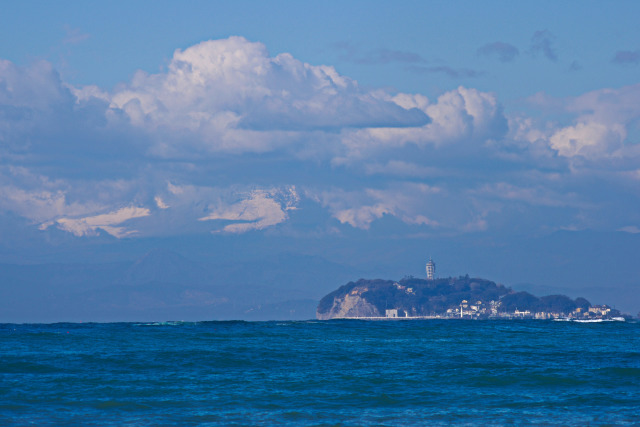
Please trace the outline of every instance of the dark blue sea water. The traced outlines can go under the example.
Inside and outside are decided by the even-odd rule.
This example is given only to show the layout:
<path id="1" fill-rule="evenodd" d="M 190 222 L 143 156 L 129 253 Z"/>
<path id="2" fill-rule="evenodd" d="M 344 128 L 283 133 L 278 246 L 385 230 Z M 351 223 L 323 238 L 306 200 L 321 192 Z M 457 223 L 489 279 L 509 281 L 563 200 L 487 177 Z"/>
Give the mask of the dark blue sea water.
<path id="1" fill-rule="evenodd" d="M 0 325 L 0 425 L 346 425 L 521 425 L 640 425 L 640 324 L 631 322 L 581 323 L 542 321 L 493 321 L 427 320 L 423 321 L 220 322 L 153 324 L 116 323 L 106 324 Z"/>

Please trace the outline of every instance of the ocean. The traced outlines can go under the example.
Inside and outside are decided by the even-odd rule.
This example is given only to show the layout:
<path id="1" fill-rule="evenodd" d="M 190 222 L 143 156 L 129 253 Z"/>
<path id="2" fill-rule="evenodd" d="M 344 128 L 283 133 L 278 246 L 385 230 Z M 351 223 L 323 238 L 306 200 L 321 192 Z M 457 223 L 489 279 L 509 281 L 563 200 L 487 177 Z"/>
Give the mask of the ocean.
<path id="1" fill-rule="evenodd" d="M 640 322 L 581 323 L 526 320 L 423 320 L 377 321 L 336 320 L 332 321 L 112 323 L 0 324 L 0 425 L 80 425 L 87 426 L 202 425 L 389 426 L 442 425 L 640 425 Z"/>

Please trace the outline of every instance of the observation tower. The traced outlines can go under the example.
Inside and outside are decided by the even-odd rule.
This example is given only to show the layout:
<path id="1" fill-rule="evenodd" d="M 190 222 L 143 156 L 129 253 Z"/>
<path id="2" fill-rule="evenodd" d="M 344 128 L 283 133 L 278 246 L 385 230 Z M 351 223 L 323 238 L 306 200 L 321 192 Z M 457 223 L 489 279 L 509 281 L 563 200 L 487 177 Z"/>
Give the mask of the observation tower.
<path id="1" fill-rule="evenodd" d="M 427 279 L 430 280 L 434 280 L 435 276 L 436 265 L 434 261 L 430 258 L 426 265 L 426 269 Z"/>

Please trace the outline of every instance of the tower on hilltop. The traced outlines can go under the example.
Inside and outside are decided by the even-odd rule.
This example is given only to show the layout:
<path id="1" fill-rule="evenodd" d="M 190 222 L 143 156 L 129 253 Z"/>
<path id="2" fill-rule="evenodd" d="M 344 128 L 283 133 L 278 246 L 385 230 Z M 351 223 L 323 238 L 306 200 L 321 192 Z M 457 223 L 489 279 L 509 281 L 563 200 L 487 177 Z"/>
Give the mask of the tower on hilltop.
<path id="1" fill-rule="evenodd" d="M 434 261 L 430 258 L 426 265 L 426 269 L 427 279 L 430 280 L 434 280 L 435 276 L 436 265 Z"/>

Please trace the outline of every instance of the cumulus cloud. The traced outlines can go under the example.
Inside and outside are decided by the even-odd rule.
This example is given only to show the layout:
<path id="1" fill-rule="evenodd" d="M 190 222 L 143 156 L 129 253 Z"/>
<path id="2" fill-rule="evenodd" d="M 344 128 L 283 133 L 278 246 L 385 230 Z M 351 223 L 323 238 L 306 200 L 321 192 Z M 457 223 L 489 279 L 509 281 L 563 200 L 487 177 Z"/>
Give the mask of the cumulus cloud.
<path id="1" fill-rule="evenodd" d="M 72 100 L 72 96 L 62 83 L 58 74 L 50 63 L 46 61 L 39 61 L 28 67 L 20 67 L 7 60 L 0 59 L 0 105 L 5 108 L 12 107 L 20 109 L 25 108 L 44 111 L 53 109 Z"/>
<path id="2" fill-rule="evenodd" d="M 130 143 L 132 139 L 126 124 L 121 122 L 109 129 L 107 117 L 108 101 L 94 97 L 78 99 L 74 89 L 62 81 L 57 71 L 47 61 L 39 61 L 23 67 L 0 59 L 0 164 L 7 161 L 14 165 L 48 165 L 57 177 L 69 173 L 94 175 L 102 169 L 106 170 L 115 158 L 130 160 L 139 147 Z"/>
<path id="3" fill-rule="evenodd" d="M 606 124 L 595 122 L 581 122 L 574 126 L 570 126 L 560 129 L 551 136 L 549 140 L 551 147 L 557 151 L 559 155 L 570 157 L 576 156 L 591 157 L 599 157 L 611 152 L 614 149 L 620 147 L 626 133 L 623 126 L 616 124 Z"/>
<path id="4" fill-rule="evenodd" d="M 348 151 L 347 158 L 339 161 L 346 160 L 351 157 L 362 157 L 373 151 L 383 148 L 398 148 L 410 143 L 420 146 L 431 144 L 438 146 L 464 141 L 472 144 L 485 141 L 490 139 L 503 137 L 507 131 L 507 121 L 503 113 L 502 108 L 494 95 L 463 87 L 459 87 L 440 96 L 436 103 L 429 103 L 426 97 L 420 95 L 412 96 L 401 93 L 392 99 L 400 105 L 411 106 L 422 109 L 431 119 L 431 123 L 418 127 L 396 128 L 375 128 L 359 130 L 344 136 L 344 143 Z"/>
<path id="5" fill-rule="evenodd" d="M 462 137 L 471 137 L 476 140 L 483 140 L 502 137 L 506 131 L 506 120 L 503 114 L 502 108 L 493 94 L 481 92 L 475 89 L 460 87 L 456 90 L 448 92 L 440 96 L 437 103 L 428 107 L 427 113 L 434 123 L 427 125 L 431 134 L 431 140 L 438 141 L 456 140 Z"/>
<path id="6" fill-rule="evenodd" d="M 111 108 L 123 111 L 134 125 L 151 132 L 169 132 L 177 137 L 187 134 L 200 141 L 208 151 L 266 151 L 299 139 L 295 132 L 373 126 L 405 126 L 425 123 L 427 119 L 422 111 L 415 109 L 407 110 L 378 96 L 376 92 L 363 91 L 353 80 L 339 74 L 331 66 L 313 66 L 302 62 L 285 53 L 271 58 L 263 44 L 250 42 L 240 36 L 227 39 L 203 42 L 183 50 L 176 51 L 165 73 L 149 75 L 141 71 L 136 74 L 130 84 L 116 91 L 111 97 Z M 183 142 L 195 139 L 183 138 Z"/>
<path id="7" fill-rule="evenodd" d="M 39 61 L 28 67 L 17 66 L 9 61 L 0 59 L 0 153 L 7 155 L 14 151 L 23 151 L 37 143 L 36 136 L 39 128 L 49 128 L 50 132 L 56 129 L 59 122 L 58 117 L 68 111 L 73 103 L 73 97 L 63 85 L 57 73 L 47 61 Z"/>
<path id="8" fill-rule="evenodd" d="M 365 89 L 330 66 L 305 64 L 288 54 L 270 55 L 263 44 L 234 38 L 203 42 L 175 53 L 165 71 L 153 74 L 138 72 L 132 80 L 110 91 L 94 86 L 74 87 L 63 82 L 48 62 L 37 62 L 23 68 L 0 60 L 0 213 L 8 212 L 28 219 L 34 228 L 60 229 L 77 236 L 93 236 L 103 231 L 117 237 L 207 232 L 240 233 L 269 229 L 307 215 L 307 211 L 292 215 L 304 196 L 315 201 L 335 227 L 372 228 L 379 221 L 444 233 L 489 230 L 494 215 L 520 215 L 523 203 L 540 214 L 560 209 L 587 217 L 597 197 L 584 182 L 594 178 L 611 183 L 638 181 L 637 161 L 640 150 L 634 139 L 640 132 L 640 85 L 593 91 L 577 97 L 558 99 L 541 95 L 536 97 L 539 114 L 505 113 L 496 95 L 462 86 L 431 99 L 421 94 Z M 429 68 L 408 52 L 376 50 L 366 56 L 372 61 L 402 63 Z M 543 32 L 534 38 L 540 54 L 557 59 L 550 34 Z M 478 53 L 509 61 L 510 46 L 487 44 Z M 635 218 L 622 218 L 614 229 L 637 223 Z M 304 189 L 302 198 L 293 185 Z"/>
<path id="9" fill-rule="evenodd" d="M 502 62 L 509 62 L 514 60 L 519 54 L 519 50 L 514 46 L 508 43 L 498 41 L 498 42 L 489 43 L 482 46 L 477 50 L 478 55 L 489 57 L 495 57 Z"/>
<path id="10" fill-rule="evenodd" d="M 540 105 L 544 106 L 551 103 L 561 111 L 574 117 L 572 124 L 552 127 L 547 123 L 544 129 L 524 126 L 524 122 L 520 120 L 519 138 L 543 140 L 562 157 L 581 157 L 587 159 L 626 158 L 638 156 L 638 144 L 628 140 L 629 131 L 634 129 L 640 120 L 640 84 L 614 89 L 602 89 L 590 92 L 580 96 L 561 100 L 553 100 L 543 101 Z M 527 124 L 531 125 L 532 121 L 528 119 Z"/>

